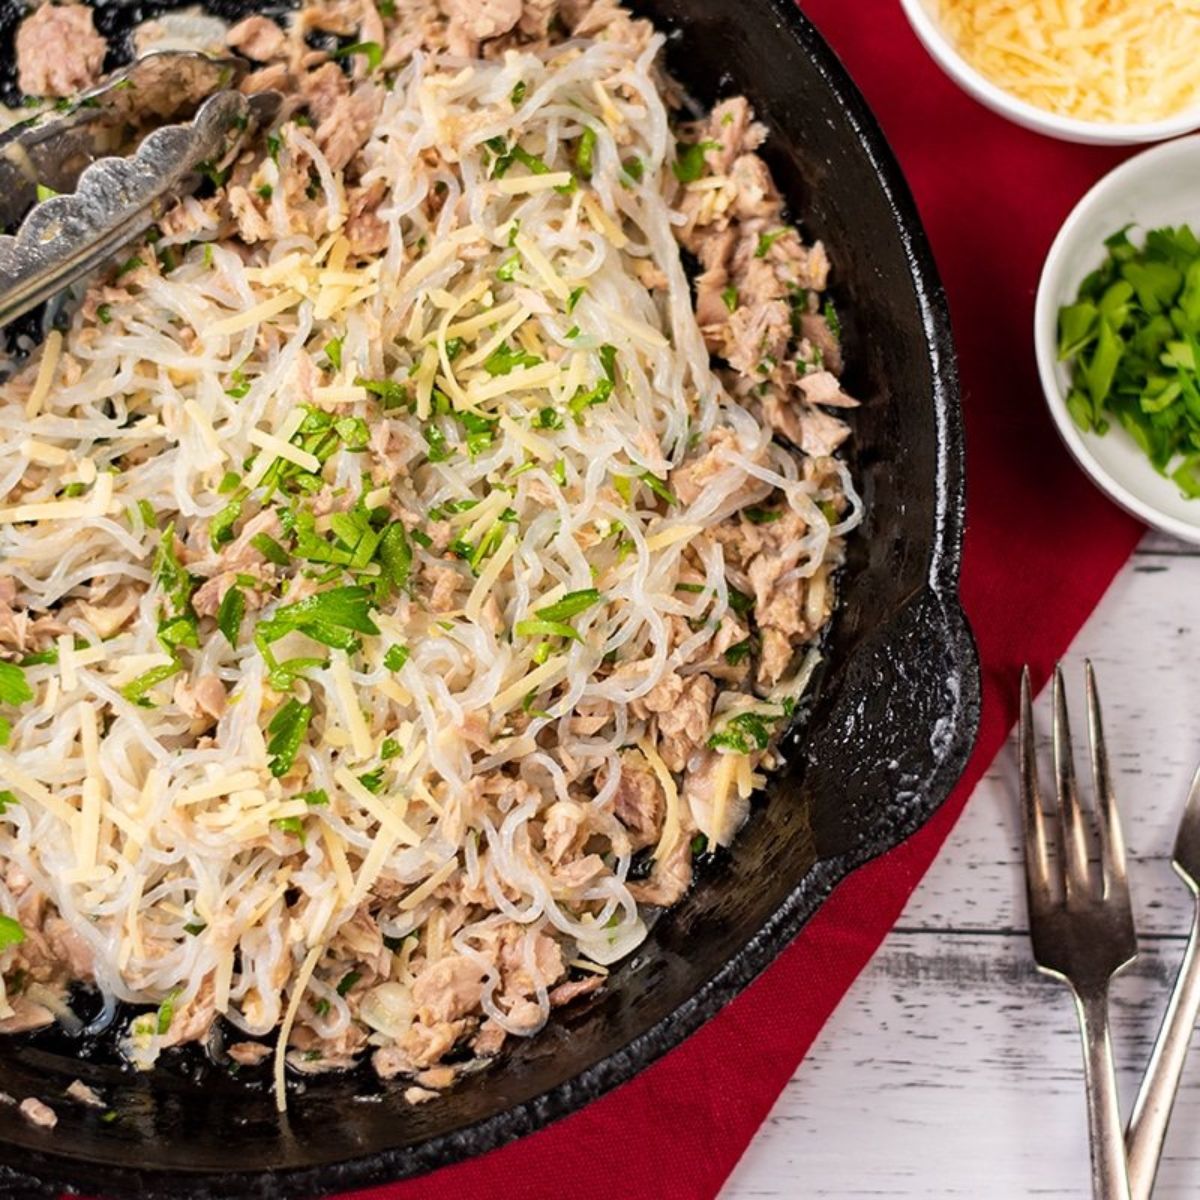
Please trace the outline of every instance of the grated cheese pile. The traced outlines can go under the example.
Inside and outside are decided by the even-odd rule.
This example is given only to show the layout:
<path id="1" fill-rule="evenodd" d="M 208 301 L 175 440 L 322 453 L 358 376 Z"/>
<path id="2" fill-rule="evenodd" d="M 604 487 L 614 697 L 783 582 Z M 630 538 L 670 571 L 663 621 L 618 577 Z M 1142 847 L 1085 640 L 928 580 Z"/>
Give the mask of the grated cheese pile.
<path id="1" fill-rule="evenodd" d="M 932 11 L 966 60 L 995 84 L 1028 103 L 1062 116 L 1098 123 L 1144 123 L 1170 117 L 1200 103 L 1200 81 L 1194 67 L 1200 48 L 1200 7 L 1191 0 L 932 0 Z"/>
<path id="2" fill-rule="evenodd" d="M 0 951 L 10 991 L 0 990 L 0 1029 L 31 1014 L 13 978 L 95 977 L 110 1022 L 118 1001 L 152 1007 L 124 1029 L 126 1054 L 145 1068 L 166 1048 L 220 1028 L 276 1041 L 275 1082 L 281 1106 L 285 1072 L 343 1068 L 368 1049 L 409 1073 L 440 1059 L 467 1027 L 418 1008 L 413 980 L 444 960 L 475 965 L 483 982 L 478 1012 L 500 1034 L 530 1035 L 549 1015 L 547 952 L 599 976 L 647 935 L 630 876 L 635 847 L 613 810 L 626 752 L 638 747 L 665 809 L 645 849 L 657 865 L 691 861 L 693 836 L 728 845 L 769 762 L 768 744 L 806 682 L 833 598 L 829 578 L 861 510 L 844 464 L 794 452 L 713 373 L 675 238 L 681 190 L 653 35 L 644 42 L 584 38 L 480 61 L 417 51 L 373 95 L 380 108 L 353 181 L 327 161 L 308 122 L 289 120 L 233 170 L 227 197 L 185 200 L 152 241 L 95 284 L 79 311 L 0 390 L 0 770 Z M 744 507 L 771 502 L 755 519 L 797 523 L 784 579 L 806 590 L 791 674 L 768 695 L 747 694 L 749 637 L 712 668 L 729 682 L 694 741 L 716 764 L 712 792 L 694 812 L 684 802 L 653 714 L 638 706 L 725 628 L 738 628 L 717 525 Z M 709 443 L 723 450 L 694 500 L 672 495 L 672 473 Z M 256 203 L 254 235 L 222 232 L 215 206 Z M 515 973 L 527 988 L 519 1003 L 502 992 Z M 364 235 L 361 197 L 376 199 Z"/>

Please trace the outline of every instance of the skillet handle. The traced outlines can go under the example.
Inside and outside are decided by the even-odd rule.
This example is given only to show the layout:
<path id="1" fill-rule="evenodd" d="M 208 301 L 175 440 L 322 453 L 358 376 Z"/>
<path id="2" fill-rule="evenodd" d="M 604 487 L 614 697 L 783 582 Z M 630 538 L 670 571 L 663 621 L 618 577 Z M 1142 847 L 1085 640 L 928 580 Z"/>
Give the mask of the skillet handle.
<path id="1" fill-rule="evenodd" d="M 820 698 L 805 736 L 803 789 L 816 795 L 841 795 L 840 806 L 816 805 L 812 815 L 818 855 L 823 858 L 850 852 L 860 856 L 864 843 L 878 853 L 900 842 L 928 819 L 952 789 L 964 769 L 978 731 L 980 711 L 980 681 L 977 648 L 957 595 L 928 586 L 917 591 L 886 623 L 868 633 L 850 652 L 829 693 Z"/>

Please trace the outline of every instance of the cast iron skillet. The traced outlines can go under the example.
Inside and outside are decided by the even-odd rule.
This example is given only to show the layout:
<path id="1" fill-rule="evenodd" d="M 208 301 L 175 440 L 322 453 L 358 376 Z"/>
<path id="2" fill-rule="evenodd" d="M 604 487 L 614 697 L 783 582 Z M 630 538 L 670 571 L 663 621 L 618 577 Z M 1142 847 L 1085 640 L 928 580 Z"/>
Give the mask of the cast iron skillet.
<path id="1" fill-rule="evenodd" d="M 18 1193 L 51 1195 L 63 1184 L 97 1195 L 249 1197 L 327 1193 L 422 1172 L 485 1151 L 566 1115 L 647 1066 L 721 1008 L 768 964 L 850 870 L 900 842 L 929 818 L 961 773 L 976 732 L 979 704 L 977 656 L 956 596 L 964 505 L 961 419 L 946 302 L 911 198 L 876 122 L 833 54 L 788 0 L 640 0 L 636 7 L 673 32 L 669 51 L 672 71 L 700 101 L 744 91 L 771 129 L 768 158 L 798 220 L 832 249 L 838 307 L 846 316 L 850 390 L 867 402 L 854 419 L 854 469 L 868 505 L 867 523 L 853 536 L 826 672 L 802 732 L 788 741 L 788 766 L 720 869 L 703 873 L 694 891 L 658 924 L 649 942 L 590 1003 L 564 1010 L 538 1037 L 514 1047 L 504 1062 L 435 1102 L 410 1109 L 399 1097 L 403 1086 L 373 1084 L 366 1072 L 317 1080 L 292 1096 L 287 1120 L 277 1119 L 268 1087 L 230 1078 L 194 1053 L 142 1078 L 67 1041 L 5 1041 L 0 1048 L 0 1091 L 57 1101 L 58 1129 L 41 1132 L 0 1104 L 0 1164 Z M 111 1124 L 60 1096 L 77 1076 L 101 1090 L 120 1117 Z M 101 6 L 100 23 L 111 36 L 156 10 L 109 3 Z M 212 8 L 230 18 L 254 10 L 253 0 L 217 0 Z M 11 48 L 14 13 L 0 14 L 0 45 Z"/>

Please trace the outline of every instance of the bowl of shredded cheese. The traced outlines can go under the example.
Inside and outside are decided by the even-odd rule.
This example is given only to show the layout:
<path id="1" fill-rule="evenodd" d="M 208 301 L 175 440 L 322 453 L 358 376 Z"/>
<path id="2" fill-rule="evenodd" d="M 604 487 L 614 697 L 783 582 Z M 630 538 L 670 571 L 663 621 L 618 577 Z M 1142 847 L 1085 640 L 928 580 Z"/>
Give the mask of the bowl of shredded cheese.
<path id="1" fill-rule="evenodd" d="M 1200 79 L 1191 67 L 1200 46 L 1200 11 L 1166 0 L 900 0 L 910 24 L 932 58 L 963 89 L 981 103 L 1025 128 L 1073 142 L 1118 145 L 1162 140 L 1200 128 Z"/>

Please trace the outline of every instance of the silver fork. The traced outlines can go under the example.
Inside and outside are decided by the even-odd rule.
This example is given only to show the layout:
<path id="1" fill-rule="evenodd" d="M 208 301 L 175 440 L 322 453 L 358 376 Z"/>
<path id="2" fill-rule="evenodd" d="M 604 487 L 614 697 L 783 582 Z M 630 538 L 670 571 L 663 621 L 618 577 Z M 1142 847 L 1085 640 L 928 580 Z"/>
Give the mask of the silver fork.
<path id="1" fill-rule="evenodd" d="M 1070 985 L 1074 998 L 1083 1042 L 1093 1193 L 1097 1200 L 1128 1200 L 1130 1193 L 1108 1018 L 1109 981 L 1135 958 L 1137 949 L 1127 877 L 1124 846 L 1109 771 L 1093 667 L 1086 663 L 1089 734 L 1096 800 L 1092 809 L 1100 862 L 1099 879 L 1089 864 L 1089 839 L 1078 794 L 1061 666 L 1055 669 L 1053 738 L 1057 805 L 1057 863 L 1051 864 L 1049 823 L 1038 783 L 1029 670 L 1022 673 L 1019 743 L 1021 804 L 1025 838 L 1026 876 L 1031 939 L 1038 969 Z"/>
<path id="2" fill-rule="evenodd" d="M 1166 1133 L 1192 1035 L 1200 1010 L 1200 770 L 1196 772 L 1177 834 L 1172 865 L 1193 894 L 1194 903 L 1193 924 L 1179 973 L 1135 1103 L 1126 1138 L 1131 1192 L 1135 1200 L 1150 1200 Z"/>

